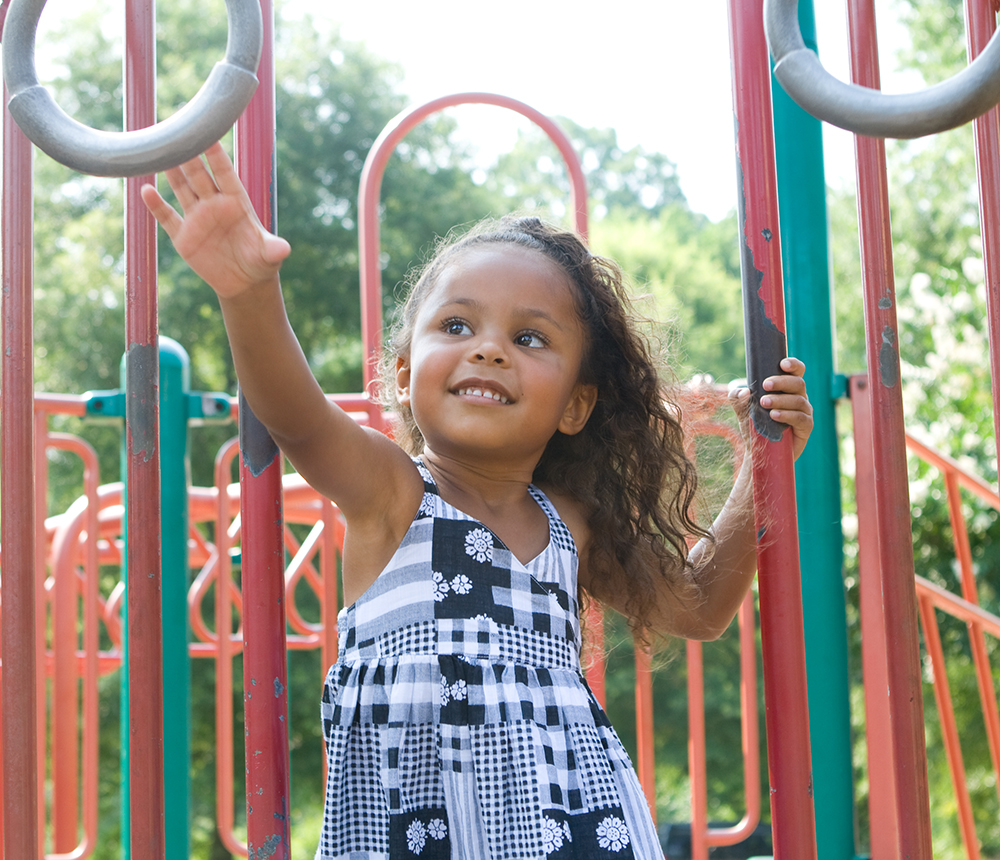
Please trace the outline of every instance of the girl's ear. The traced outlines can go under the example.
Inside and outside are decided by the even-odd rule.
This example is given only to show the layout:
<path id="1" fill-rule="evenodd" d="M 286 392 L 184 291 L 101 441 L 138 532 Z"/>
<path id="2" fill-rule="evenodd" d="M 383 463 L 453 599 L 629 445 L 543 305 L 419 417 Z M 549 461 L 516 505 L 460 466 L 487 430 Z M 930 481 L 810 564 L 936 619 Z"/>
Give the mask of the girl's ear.
<path id="1" fill-rule="evenodd" d="M 585 426 L 595 406 L 598 393 L 597 386 L 579 383 L 575 388 L 558 427 L 559 431 L 566 435 L 574 435 L 580 432 Z"/>
<path id="2" fill-rule="evenodd" d="M 396 399 L 399 404 L 405 406 L 409 406 L 410 398 L 410 367 L 408 359 L 402 356 L 398 356 L 396 364 Z"/>

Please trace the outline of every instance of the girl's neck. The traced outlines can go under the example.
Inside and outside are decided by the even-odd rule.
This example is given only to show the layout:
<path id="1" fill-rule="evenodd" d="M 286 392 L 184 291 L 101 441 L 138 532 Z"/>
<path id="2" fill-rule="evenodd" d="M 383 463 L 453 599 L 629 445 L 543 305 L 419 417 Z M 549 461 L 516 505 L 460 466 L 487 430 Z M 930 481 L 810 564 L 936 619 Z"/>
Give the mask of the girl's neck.
<path id="1" fill-rule="evenodd" d="M 533 467 L 511 468 L 485 468 L 480 464 L 469 464 L 439 455 L 425 449 L 423 458 L 435 481 L 439 495 L 444 501 L 488 527 L 522 563 L 527 564 L 544 550 L 549 541 L 549 527 L 546 515 L 528 492 Z"/>
<path id="2" fill-rule="evenodd" d="M 442 498 L 463 510 L 483 508 L 490 510 L 501 510 L 510 506 L 522 504 L 528 497 L 527 488 L 531 482 L 535 464 L 521 463 L 492 463 L 472 462 L 438 453 L 425 447 L 422 458 L 431 472 Z"/>

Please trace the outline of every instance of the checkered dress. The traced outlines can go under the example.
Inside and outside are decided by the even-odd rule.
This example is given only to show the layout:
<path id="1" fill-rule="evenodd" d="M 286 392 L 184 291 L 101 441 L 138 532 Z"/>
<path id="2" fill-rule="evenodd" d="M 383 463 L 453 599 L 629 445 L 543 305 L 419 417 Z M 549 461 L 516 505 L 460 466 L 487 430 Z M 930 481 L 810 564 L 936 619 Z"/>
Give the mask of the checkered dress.
<path id="1" fill-rule="evenodd" d="M 529 490 L 549 519 L 550 541 L 544 552 L 523 566 L 488 528 L 440 499 L 429 472 L 418 462 L 426 487 L 421 507 L 393 558 L 369 590 L 339 616 L 340 657 L 327 676 L 322 711 L 329 763 L 325 816 L 317 860 L 439 860 L 542 860 L 663 857 L 644 797 L 626 753 L 581 674 L 575 543 L 547 497 L 534 487 Z"/>

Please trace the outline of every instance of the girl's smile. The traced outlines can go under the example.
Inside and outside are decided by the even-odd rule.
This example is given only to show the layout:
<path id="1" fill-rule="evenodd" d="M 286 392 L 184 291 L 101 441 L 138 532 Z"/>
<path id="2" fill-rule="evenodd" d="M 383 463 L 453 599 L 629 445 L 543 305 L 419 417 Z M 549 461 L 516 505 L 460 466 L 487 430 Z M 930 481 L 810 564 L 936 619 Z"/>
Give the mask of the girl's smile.
<path id="1" fill-rule="evenodd" d="M 443 271 L 417 317 L 409 356 L 400 358 L 397 369 L 398 401 L 409 406 L 430 450 L 441 453 L 471 450 L 538 457 L 555 432 L 576 433 L 584 426 L 595 396 L 593 387 L 581 384 L 579 374 L 586 344 L 571 285 L 559 268 L 542 254 L 521 248 L 489 245 L 465 251 Z"/>

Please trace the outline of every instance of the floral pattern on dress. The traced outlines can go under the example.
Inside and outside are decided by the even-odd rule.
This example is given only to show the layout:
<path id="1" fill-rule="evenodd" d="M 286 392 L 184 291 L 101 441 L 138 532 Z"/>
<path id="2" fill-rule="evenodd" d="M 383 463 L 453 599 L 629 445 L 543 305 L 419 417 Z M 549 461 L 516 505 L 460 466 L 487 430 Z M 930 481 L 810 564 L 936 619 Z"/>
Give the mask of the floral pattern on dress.
<path id="1" fill-rule="evenodd" d="M 465 539 L 465 553 L 480 563 L 493 562 L 493 540 L 492 535 L 486 528 L 475 528 L 468 532 Z"/>
<path id="2" fill-rule="evenodd" d="M 466 595 L 472 590 L 473 586 L 472 580 L 464 574 L 459 574 L 452 579 L 450 584 L 452 591 L 460 595 Z"/>
<path id="3" fill-rule="evenodd" d="M 616 852 L 622 851 L 629 843 L 628 829 L 624 821 L 616 816 L 608 816 L 597 826 L 596 833 L 600 847 Z"/>
<path id="4" fill-rule="evenodd" d="M 427 830 L 422 822 L 418 820 L 414 820 L 409 826 L 406 831 L 407 843 L 409 850 L 415 854 L 419 855 L 422 851 L 426 843 L 427 834 Z"/>
<path id="5" fill-rule="evenodd" d="M 420 517 L 433 517 L 435 509 L 434 498 L 432 494 L 425 492 L 420 505 L 417 516 Z"/>
<path id="6" fill-rule="evenodd" d="M 443 574 L 439 572 L 433 572 L 432 577 L 434 593 L 434 600 L 439 603 L 445 599 L 449 591 L 449 584 L 444 578 Z"/>
<path id="7" fill-rule="evenodd" d="M 439 818 L 434 818 L 428 824 L 427 829 L 430 836 L 436 840 L 444 839 L 447 834 L 447 826 L 443 820 Z"/>
<path id="8" fill-rule="evenodd" d="M 564 821 L 561 826 L 560 823 L 546 816 L 543 820 L 543 827 L 541 835 L 542 841 L 542 847 L 546 854 L 550 854 L 560 849 L 568 835 L 569 831 L 568 824 Z"/>

